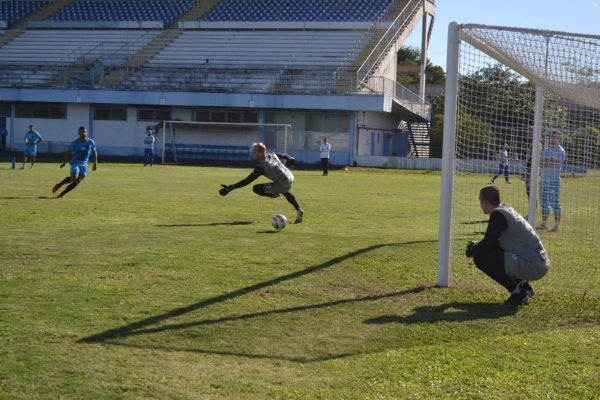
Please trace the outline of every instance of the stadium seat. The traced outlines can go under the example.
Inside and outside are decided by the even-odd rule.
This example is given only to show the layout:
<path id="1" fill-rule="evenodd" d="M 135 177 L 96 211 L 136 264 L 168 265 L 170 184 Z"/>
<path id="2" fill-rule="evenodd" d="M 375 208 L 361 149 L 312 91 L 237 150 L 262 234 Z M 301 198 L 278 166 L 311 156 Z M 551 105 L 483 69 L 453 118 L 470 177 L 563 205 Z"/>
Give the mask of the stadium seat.
<path id="1" fill-rule="evenodd" d="M 202 20 L 209 22 L 226 21 L 287 21 L 291 22 L 304 21 L 334 22 L 349 21 L 368 21 L 373 20 L 391 7 L 393 0 L 263 0 L 259 1 L 249 0 L 225 0 Z"/>
<path id="2" fill-rule="evenodd" d="M 196 0 L 75 0 L 75 1 L 55 14 L 48 18 L 49 20 L 58 21 L 162 21 L 166 24 L 172 21 L 195 4 Z"/>
<path id="3" fill-rule="evenodd" d="M 49 1 L 37 1 L 34 0 L 30 1 L 0 1 L 0 21 L 6 21 L 9 27 L 18 21 L 30 14 L 49 4 Z"/>
<path id="4" fill-rule="evenodd" d="M 0 82 L 5 85 L 26 87 L 47 85 L 51 77 L 68 68 L 75 60 L 84 55 L 89 58 L 95 58 L 99 60 L 105 58 L 126 58 L 125 52 L 138 51 L 156 35 L 157 31 L 123 30 L 52 30 L 28 30 L 0 48 Z"/>
<path id="5" fill-rule="evenodd" d="M 124 84 L 133 88 L 158 89 L 176 89 L 183 88 L 206 91 L 261 91 L 278 85 L 287 90 L 326 89 L 325 85 L 331 83 L 332 74 L 357 43 L 362 33 L 350 31 L 229 31 L 210 30 L 206 31 L 186 31 L 155 56 L 142 68 L 130 77 Z"/>

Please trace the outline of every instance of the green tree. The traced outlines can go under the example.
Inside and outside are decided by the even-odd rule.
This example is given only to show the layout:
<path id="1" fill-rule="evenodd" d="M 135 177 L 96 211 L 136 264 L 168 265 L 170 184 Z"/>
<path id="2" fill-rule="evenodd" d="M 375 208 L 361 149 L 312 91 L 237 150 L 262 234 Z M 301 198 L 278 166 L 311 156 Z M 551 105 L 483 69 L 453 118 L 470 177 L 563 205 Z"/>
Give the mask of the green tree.
<path id="1" fill-rule="evenodd" d="M 397 54 L 397 61 L 398 65 L 406 65 L 418 67 L 420 63 L 421 54 L 419 49 L 414 47 L 402 47 Z M 445 84 L 445 73 L 442 67 L 431 63 L 431 61 L 427 58 L 426 71 L 426 83 L 431 84 Z M 404 84 L 417 83 L 419 80 L 418 74 L 410 74 L 406 75 L 402 74 L 398 74 L 397 81 Z"/>

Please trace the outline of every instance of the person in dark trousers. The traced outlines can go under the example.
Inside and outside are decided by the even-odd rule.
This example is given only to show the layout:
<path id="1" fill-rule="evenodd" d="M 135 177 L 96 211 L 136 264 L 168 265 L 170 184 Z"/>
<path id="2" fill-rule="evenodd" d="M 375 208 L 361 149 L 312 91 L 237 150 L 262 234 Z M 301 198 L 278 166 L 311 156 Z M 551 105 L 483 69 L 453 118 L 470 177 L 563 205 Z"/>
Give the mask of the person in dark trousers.
<path id="1" fill-rule="evenodd" d="M 331 147 L 331 144 L 328 143 L 327 138 L 323 138 L 323 144 L 320 145 L 320 153 L 321 165 L 323 173 L 323 177 L 328 175 L 329 167 L 329 163 Z"/>
<path id="2" fill-rule="evenodd" d="M 468 242 L 466 250 L 466 256 L 473 259 L 475 266 L 506 289 L 510 294 L 509 298 L 503 303 L 503 307 L 514 308 L 526 304 L 535 293 L 528 281 L 539 280 L 549 271 L 549 261 L 545 249 L 538 235 L 529 223 L 517 212 L 512 208 L 506 205 L 501 205 L 499 188 L 493 186 L 486 186 L 480 190 L 479 199 L 482 210 L 486 215 L 490 215 L 489 221 L 484 238 L 479 242 Z"/>
<path id="3" fill-rule="evenodd" d="M 304 214 L 303 210 L 298 203 L 295 197 L 290 191 L 295 180 L 294 176 L 288 168 L 282 163 L 280 159 L 285 159 L 288 163 L 295 164 L 295 159 L 287 154 L 268 153 L 266 147 L 263 143 L 254 143 L 252 147 L 252 156 L 257 165 L 251 174 L 246 178 L 232 185 L 226 185 L 222 184 L 219 193 L 222 197 L 234 190 L 246 186 L 263 175 L 273 181 L 269 183 L 254 185 L 253 190 L 257 195 L 266 197 L 277 198 L 280 194 L 284 196 L 289 203 L 295 208 L 297 214 L 295 222 L 297 224 L 302 223 Z"/>
<path id="4" fill-rule="evenodd" d="M 491 179 L 489 183 L 494 183 L 498 176 L 504 174 L 505 180 L 507 184 L 510 184 L 509 177 L 509 170 L 508 149 L 508 145 L 502 145 L 499 149 L 497 154 L 497 158 L 499 165 L 498 171 Z"/>
<path id="5" fill-rule="evenodd" d="M 154 131 L 151 129 L 147 129 L 147 135 L 144 139 L 144 147 L 145 145 L 144 154 L 144 166 L 148 165 L 153 166 L 154 158 L 154 148 L 155 138 L 153 135 Z"/>
<path id="6" fill-rule="evenodd" d="M 4 128 L 0 128 L 0 151 L 6 151 L 6 142 L 8 134 L 7 130 Z"/>

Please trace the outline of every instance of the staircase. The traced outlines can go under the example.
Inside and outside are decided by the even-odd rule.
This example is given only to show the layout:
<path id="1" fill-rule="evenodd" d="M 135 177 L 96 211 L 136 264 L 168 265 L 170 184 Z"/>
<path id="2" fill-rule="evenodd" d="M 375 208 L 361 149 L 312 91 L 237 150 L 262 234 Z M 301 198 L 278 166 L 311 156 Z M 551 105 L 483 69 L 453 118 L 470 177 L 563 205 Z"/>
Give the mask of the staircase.
<path id="1" fill-rule="evenodd" d="M 430 122 L 407 122 L 406 125 L 409 135 L 411 147 L 412 152 L 415 157 L 422 158 L 428 158 L 430 153 Z"/>
<path id="2" fill-rule="evenodd" d="M 23 19 L 15 24 L 7 30 L 5 34 L 0 37 L 0 46 L 3 46 L 11 40 L 24 33 L 26 30 L 27 25 L 29 21 L 43 20 L 47 18 L 74 1 L 75 0 L 56 0 L 50 2 L 47 6 L 27 16 Z"/>
<path id="3" fill-rule="evenodd" d="M 99 82 L 104 86 L 114 86 L 123 81 L 127 75 L 134 72 L 159 53 L 182 34 L 183 32 L 179 27 L 179 21 L 199 20 L 219 4 L 222 0 L 199 0 L 193 7 L 181 15 L 167 26 L 160 34 L 155 37 L 139 51 L 127 59 L 122 67 L 112 71 Z"/>

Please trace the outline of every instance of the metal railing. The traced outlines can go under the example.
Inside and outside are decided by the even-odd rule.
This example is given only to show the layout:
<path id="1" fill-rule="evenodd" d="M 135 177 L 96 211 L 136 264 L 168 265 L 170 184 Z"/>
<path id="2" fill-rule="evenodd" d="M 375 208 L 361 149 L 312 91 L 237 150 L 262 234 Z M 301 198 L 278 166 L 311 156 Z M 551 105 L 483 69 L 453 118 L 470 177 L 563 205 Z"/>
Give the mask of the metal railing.
<path id="1" fill-rule="evenodd" d="M 424 0 L 410 0 L 380 39 L 363 63 L 358 69 L 356 74 L 357 80 L 360 84 L 371 74 L 382 57 L 387 53 L 399 34 L 405 29 L 418 8 L 422 5 Z"/>
<path id="2" fill-rule="evenodd" d="M 411 91 L 407 88 L 394 80 L 384 77 L 371 77 L 367 82 L 363 83 L 365 89 L 369 92 L 383 94 L 392 97 L 400 104 L 407 109 L 420 116 L 426 119 L 430 119 L 431 115 L 431 104 L 417 94 Z"/>

